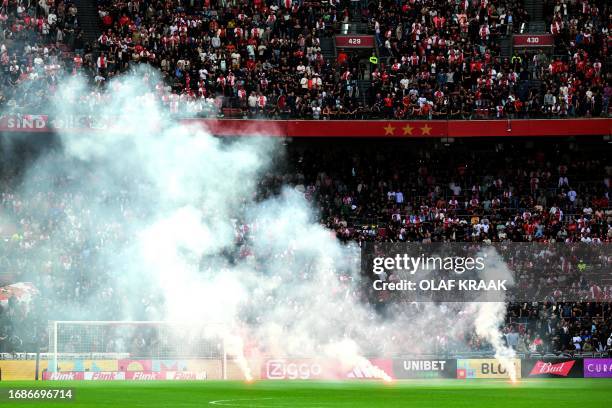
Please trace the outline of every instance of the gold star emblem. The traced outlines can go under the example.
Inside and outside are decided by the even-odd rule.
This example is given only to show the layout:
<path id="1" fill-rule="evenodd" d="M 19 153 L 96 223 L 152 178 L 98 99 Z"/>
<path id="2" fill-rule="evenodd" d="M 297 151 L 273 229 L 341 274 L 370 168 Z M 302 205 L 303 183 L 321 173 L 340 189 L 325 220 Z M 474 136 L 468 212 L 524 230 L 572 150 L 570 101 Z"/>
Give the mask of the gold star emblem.
<path id="1" fill-rule="evenodd" d="M 413 130 L 414 128 L 409 125 L 411 124 L 406 124 L 403 128 L 404 137 L 406 135 L 412 135 Z"/>
<path id="2" fill-rule="evenodd" d="M 420 128 L 422 133 L 422 135 L 430 135 L 432 128 L 425 124 L 424 126 Z"/>
<path id="3" fill-rule="evenodd" d="M 386 135 L 394 135 L 395 129 L 397 128 L 393 127 L 389 122 L 385 128 L 384 126 L 385 134 Z"/>

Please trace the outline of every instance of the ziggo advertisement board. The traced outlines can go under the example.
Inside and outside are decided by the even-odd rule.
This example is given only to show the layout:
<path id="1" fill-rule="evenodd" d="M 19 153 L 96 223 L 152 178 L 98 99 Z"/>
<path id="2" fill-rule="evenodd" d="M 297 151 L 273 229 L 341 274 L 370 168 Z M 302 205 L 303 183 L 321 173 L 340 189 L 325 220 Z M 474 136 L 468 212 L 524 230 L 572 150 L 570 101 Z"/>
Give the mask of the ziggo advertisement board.
<path id="1" fill-rule="evenodd" d="M 358 363 L 354 364 L 346 363 L 333 359 L 269 359 L 264 361 L 261 367 L 261 379 L 270 380 L 299 380 L 316 379 L 320 380 L 367 379 L 381 379 L 385 378 L 390 379 L 394 378 L 392 359 L 374 359 L 368 360 L 364 359 Z"/>

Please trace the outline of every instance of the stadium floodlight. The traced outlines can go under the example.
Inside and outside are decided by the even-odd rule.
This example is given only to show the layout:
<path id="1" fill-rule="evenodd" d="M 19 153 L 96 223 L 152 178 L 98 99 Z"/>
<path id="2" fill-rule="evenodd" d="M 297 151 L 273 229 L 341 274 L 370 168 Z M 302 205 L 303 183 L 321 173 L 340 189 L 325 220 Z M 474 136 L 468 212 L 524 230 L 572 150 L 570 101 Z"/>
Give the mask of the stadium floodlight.
<path id="1" fill-rule="evenodd" d="M 195 359 L 202 360 L 216 360 L 220 362 L 220 378 L 227 379 L 227 364 L 226 343 L 228 334 L 225 325 L 221 323 L 150 321 L 49 321 L 49 356 L 48 371 L 54 372 L 61 371 L 60 361 L 78 359 L 123 359 L 140 360 L 144 359 L 161 360 Z"/>

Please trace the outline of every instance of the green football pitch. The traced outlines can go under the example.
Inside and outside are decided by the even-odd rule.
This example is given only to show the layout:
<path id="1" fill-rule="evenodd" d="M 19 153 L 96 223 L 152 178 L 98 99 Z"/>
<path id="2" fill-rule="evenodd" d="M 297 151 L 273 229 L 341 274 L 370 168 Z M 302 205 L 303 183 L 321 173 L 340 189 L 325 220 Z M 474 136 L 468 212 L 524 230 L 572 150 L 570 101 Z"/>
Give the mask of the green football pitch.
<path id="1" fill-rule="evenodd" d="M 266 381 L 251 383 L 209 381 L 199 382 L 6 382 L 0 382 L 0 406 L 13 407 L 98 407 L 119 408 L 124 407 L 213 408 L 217 407 L 252 408 L 371 408 L 378 407 L 391 408 L 414 407 L 423 408 L 492 407 L 513 407 L 553 408 L 571 407 L 608 408 L 612 406 L 612 379 L 529 379 L 513 385 L 503 380 L 484 380 L 410 380 L 385 383 L 366 381 L 362 382 Z M 7 399 L 8 389 L 37 389 L 42 388 L 61 388 L 72 387 L 74 400 L 62 402 L 29 402 Z"/>

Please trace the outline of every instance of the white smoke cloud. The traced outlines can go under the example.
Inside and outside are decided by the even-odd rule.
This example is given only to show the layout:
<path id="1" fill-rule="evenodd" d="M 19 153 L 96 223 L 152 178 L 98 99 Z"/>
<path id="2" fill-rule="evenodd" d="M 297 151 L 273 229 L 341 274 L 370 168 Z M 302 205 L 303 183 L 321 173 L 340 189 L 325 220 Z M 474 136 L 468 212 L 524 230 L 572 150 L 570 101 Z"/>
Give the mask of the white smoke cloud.
<path id="1" fill-rule="evenodd" d="M 477 335 L 488 342 L 493 348 L 495 352 L 495 356 L 508 374 L 512 382 L 515 382 L 520 374 L 517 370 L 515 363 L 516 353 L 513 349 L 507 346 L 504 340 L 503 335 L 500 331 L 500 327 L 504 322 L 506 315 L 506 304 L 503 302 L 483 302 L 481 303 L 471 303 L 470 306 L 475 315 L 474 325 Z M 507 279 L 509 287 L 514 284 L 514 280 L 510 271 L 499 255 L 493 248 L 483 253 L 487 258 L 488 268 L 484 270 L 481 277 L 486 280 L 491 279 Z"/>
<path id="2" fill-rule="evenodd" d="M 54 220 L 46 238 L 37 243 L 31 252 L 35 266 L 53 263 L 71 247 L 88 247 L 81 254 L 93 268 L 80 272 L 110 277 L 85 290 L 64 308 L 54 308 L 49 317 L 101 318 L 100 301 L 117 302 L 113 320 L 149 319 L 223 324 L 225 337 L 243 335 L 257 341 L 261 353 L 277 356 L 313 356 L 333 354 L 344 362 L 351 360 L 360 365 L 365 354 L 413 354 L 438 352 L 437 332 L 460 342 L 476 327 L 479 334 L 501 350 L 499 329 L 504 317 L 504 307 L 493 304 L 480 308 L 475 322 L 472 305 L 398 305 L 383 317 L 359 295 L 359 271 L 352 258 L 357 248 L 343 246 L 317 222 L 316 214 L 302 194 L 286 186 L 279 196 L 261 201 L 256 199 L 259 181 L 283 156 L 282 146 L 275 138 L 255 137 L 228 141 L 215 138 L 199 127 L 182 125 L 168 118 L 153 94 L 156 73 L 144 69 L 130 76 L 112 80 L 109 86 L 115 90 L 111 99 L 92 107 L 78 103 L 90 90 L 77 79 L 62 89 L 51 109 L 56 118 L 90 113 L 94 121 L 113 124 L 106 129 L 90 133 L 60 132 L 61 148 L 49 152 L 30 168 L 19 191 L 30 201 L 39 202 L 40 181 L 59 177 L 65 182 L 45 188 L 60 198 L 65 216 Z M 236 234 L 242 224 L 249 227 L 248 254 L 237 255 Z M 235 355 L 241 356 L 244 341 L 231 337 Z M 50 221 L 32 209 L 33 223 L 39 225 Z M 51 303 L 66 303 L 63 295 L 58 295 Z M 49 285 L 61 285 L 60 278 Z M 340 271 L 347 279 L 338 280 Z"/>

